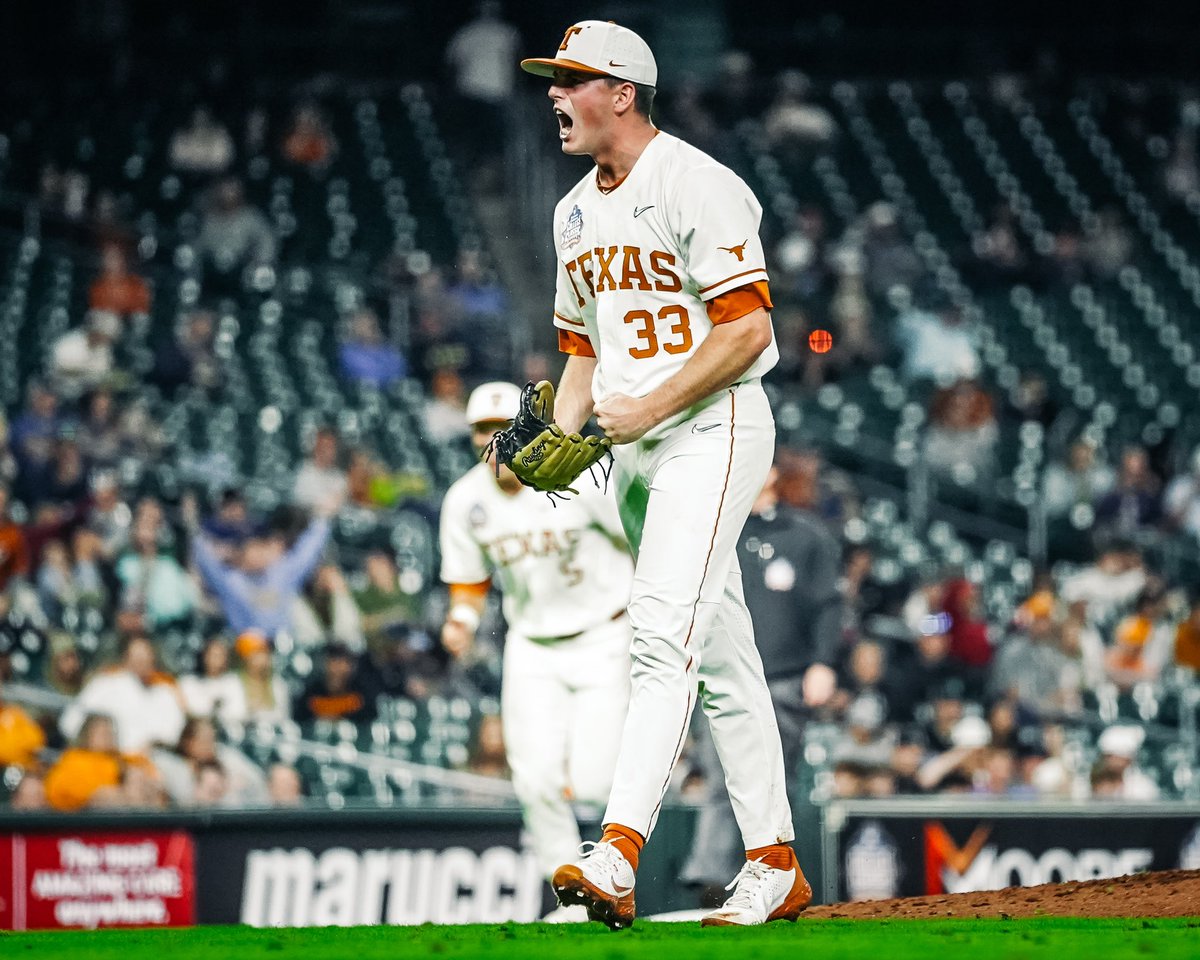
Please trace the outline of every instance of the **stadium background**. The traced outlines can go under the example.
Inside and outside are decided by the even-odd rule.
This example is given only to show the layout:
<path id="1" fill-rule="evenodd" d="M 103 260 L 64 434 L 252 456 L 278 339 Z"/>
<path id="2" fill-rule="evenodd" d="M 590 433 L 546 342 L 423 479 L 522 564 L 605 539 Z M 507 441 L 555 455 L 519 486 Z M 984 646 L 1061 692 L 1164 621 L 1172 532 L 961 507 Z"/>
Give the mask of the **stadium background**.
<path id="1" fill-rule="evenodd" d="M 477 11 L 455 3 L 8 3 L 0 15 L 0 397 L 7 417 L 0 466 L 9 495 L 2 530 L 0 873 L 20 874 L 30 889 L 0 904 L 0 926 L 158 919 L 279 922 L 532 918 L 540 889 L 521 855 L 495 722 L 499 641 L 464 665 L 439 654 L 435 535 L 439 493 L 471 463 L 460 420 L 463 396 L 476 381 L 556 371 L 549 314 L 548 211 L 580 167 L 559 156 L 539 84 L 505 70 L 466 95 L 446 53 Z M 783 362 L 770 381 L 784 447 L 784 501 L 824 517 L 845 548 L 843 697 L 810 722 L 804 766 L 794 772 L 803 847 L 828 897 L 926 889 L 1004 860 L 1017 881 L 1106 869 L 1197 866 L 1197 581 L 1200 523 L 1197 309 L 1200 305 L 1200 100 L 1192 57 L 1198 32 L 1185 10 L 1111 4 L 1032 5 L 706 4 L 678 11 L 631 3 L 576 10 L 539 2 L 504 11 L 473 67 L 511 41 L 518 55 L 549 51 L 571 16 L 611 16 L 645 33 L 663 68 L 657 120 L 736 167 L 762 198 Z M 134 762 L 63 735 L 58 715 L 136 634 L 148 637 L 160 670 L 184 682 L 210 637 L 221 637 L 246 708 L 219 723 L 216 753 L 202 724 L 177 748 Z M 196 531 L 229 545 L 272 528 L 296 538 L 328 491 L 346 487 L 329 543 L 267 659 L 234 627 L 192 561 Z M 683 763 L 650 871 L 665 889 L 659 908 L 693 906 L 698 892 L 671 883 L 688 848 L 694 799 L 710 771 Z M 1010 828 L 1030 810 L 1057 817 L 1051 837 Z M 833 331 L 834 351 L 819 359 L 804 346 L 812 328 Z M 154 740 L 156 700 L 147 699 L 132 739 Z M 122 898 L 95 888 L 113 870 L 131 883 Z M 230 175 L 242 183 L 246 203 L 216 193 Z M 993 842 L 959 858 L 978 830 Z M 214 124 L 189 129 L 202 105 Z"/>

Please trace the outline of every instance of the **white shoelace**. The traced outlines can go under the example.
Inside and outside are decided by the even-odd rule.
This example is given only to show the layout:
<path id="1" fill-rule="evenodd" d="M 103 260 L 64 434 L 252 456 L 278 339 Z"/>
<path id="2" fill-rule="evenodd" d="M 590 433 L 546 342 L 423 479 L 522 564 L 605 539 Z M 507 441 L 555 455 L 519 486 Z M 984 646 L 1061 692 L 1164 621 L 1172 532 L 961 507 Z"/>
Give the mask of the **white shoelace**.
<path id="1" fill-rule="evenodd" d="M 746 909 L 761 907 L 761 890 L 764 884 L 768 882 L 770 867 L 760 861 L 746 861 L 732 882 L 726 886 L 726 890 L 736 889 L 732 896 L 724 903 L 726 908 L 736 907 Z"/>
<path id="2" fill-rule="evenodd" d="M 615 846 L 609 843 L 604 843 L 585 841 L 580 844 L 579 851 L 582 859 L 588 860 L 595 864 L 597 868 L 607 876 L 611 878 L 615 876 L 625 858 Z"/>

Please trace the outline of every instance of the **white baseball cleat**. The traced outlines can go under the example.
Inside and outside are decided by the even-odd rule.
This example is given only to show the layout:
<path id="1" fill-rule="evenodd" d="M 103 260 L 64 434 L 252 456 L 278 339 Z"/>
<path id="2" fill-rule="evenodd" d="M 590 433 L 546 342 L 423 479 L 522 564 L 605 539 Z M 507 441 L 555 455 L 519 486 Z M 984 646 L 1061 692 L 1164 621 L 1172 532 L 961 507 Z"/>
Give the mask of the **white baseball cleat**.
<path id="1" fill-rule="evenodd" d="M 705 915 L 701 921 L 701 926 L 732 925 L 759 925 L 776 920 L 794 921 L 813 898 L 811 888 L 798 866 L 785 870 L 772 867 L 759 861 L 747 861 L 735 878 L 726 888 L 735 890 L 722 907 Z"/>
<path id="2" fill-rule="evenodd" d="M 569 906 L 559 906 L 542 918 L 540 922 L 552 924 L 575 923 L 585 923 L 589 921 L 586 909 L 581 903 Z"/>
<path id="3" fill-rule="evenodd" d="M 581 903 L 585 908 L 589 919 L 603 923 L 611 929 L 616 930 L 632 926 L 636 913 L 634 894 L 636 878 L 633 868 L 624 855 L 612 844 L 584 842 L 580 847 L 581 855 L 577 862 L 564 865 L 555 870 L 551 883 L 560 903 L 565 907 Z"/>

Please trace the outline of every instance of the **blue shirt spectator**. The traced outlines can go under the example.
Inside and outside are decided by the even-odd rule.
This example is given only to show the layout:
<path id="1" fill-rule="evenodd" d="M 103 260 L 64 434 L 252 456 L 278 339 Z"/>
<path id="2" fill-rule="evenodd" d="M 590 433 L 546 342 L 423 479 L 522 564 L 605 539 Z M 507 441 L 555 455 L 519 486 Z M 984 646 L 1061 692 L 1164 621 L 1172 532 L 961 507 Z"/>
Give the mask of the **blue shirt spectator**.
<path id="1" fill-rule="evenodd" d="M 288 627 L 294 602 L 302 586 L 315 569 L 330 535 L 330 522 L 323 516 L 313 520 L 289 550 L 284 550 L 281 537 L 274 535 L 250 537 L 242 547 L 239 567 L 223 562 L 217 550 L 205 535 L 199 533 L 193 540 L 193 558 L 206 584 L 216 597 L 231 630 L 236 634 L 256 628 L 271 638 Z"/>
<path id="2" fill-rule="evenodd" d="M 407 362 L 398 349 L 383 338 L 378 319 L 372 310 L 360 310 L 348 321 L 346 338 L 339 347 L 339 362 L 343 376 L 350 380 L 370 383 L 379 387 L 385 387 L 392 382 L 407 376 Z"/>

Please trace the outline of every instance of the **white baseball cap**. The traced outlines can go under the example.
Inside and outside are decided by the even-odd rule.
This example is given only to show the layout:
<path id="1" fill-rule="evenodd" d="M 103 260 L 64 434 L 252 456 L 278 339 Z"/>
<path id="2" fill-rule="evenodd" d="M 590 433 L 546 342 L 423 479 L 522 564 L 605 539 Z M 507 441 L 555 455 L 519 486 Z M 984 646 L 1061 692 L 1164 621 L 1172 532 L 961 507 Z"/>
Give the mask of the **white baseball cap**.
<path id="1" fill-rule="evenodd" d="M 466 419 L 469 424 L 506 421 L 514 418 L 519 410 L 522 393 L 520 388 L 509 382 L 498 381 L 486 383 L 476 388 L 469 396 L 466 408 Z"/>
<path id="2" fill-rule="evenodd" d="M 638 34 L 611 21 L 585 20 L 568 27 L 555 57 L 526 59 L 521 61 L 522 70 L 539 76 L 552 77 L 555 69 L 565 69 L 579 73 L 613 77 L 641 85 L 656 87 L 658 76 L 656 61 L 648 45 Z"/>

